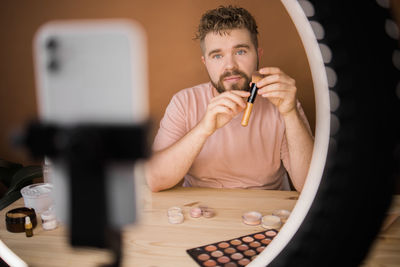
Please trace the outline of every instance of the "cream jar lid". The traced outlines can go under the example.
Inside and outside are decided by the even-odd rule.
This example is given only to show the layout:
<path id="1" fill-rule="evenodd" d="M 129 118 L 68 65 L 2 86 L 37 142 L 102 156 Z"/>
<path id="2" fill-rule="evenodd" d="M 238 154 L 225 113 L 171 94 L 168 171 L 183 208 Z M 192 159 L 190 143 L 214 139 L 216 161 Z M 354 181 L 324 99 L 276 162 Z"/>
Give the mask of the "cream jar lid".
<path id="1" fill-rule="evenodd" d="M 169 216 L 182 213 L 182 209 L 180 207 L 174 206 L 172 207 L 170 207 L 167 212 L 168 216 Z"/>
<path id="2" fill-rule="evenodd" d="M 202 213 L 205 218 L 211 218 L 215 216 L 215 211 L 211 208 L 207 208 L 203 210 Z"/>
<path id="3" fill-rule="evenodd" d="M 252 225 L 259 225 L 261 223 L 261 219 L 262 217 L 261 213 L 260 213 L 256 211 L 248 211 L 250 212 L 245 212 L 242 216 L 243 221 L 245 224 Z"/>
<path id="4" fill-rule="evenodd" d="M 175 213 L 177 214 L 173 214 L 169 216 L 168 215 L 168 219 L 169 223 L 174 224 L 179 224 L 183 222 L 184 221 L 184 217 L 182 213 Z"/>
<path id="5" fill-rule="evenodd" d="M 169 208 L 167 213 L 168 215 L 168 219 L 169 223 L 174 224 L 179 224 L 183 222 L 184 218 L 181 207 L 174 206 Z"/>
<path id="6" fill-rule="evenodd" d="M 266 215 L 262 217 L 262 226 L 267 229 L 278 229 L 282 226 L 282 222 L 280 218 L 280 217 L 273 215 Z"/>
<path id="7" fill-rule="evenodd" d="M 281 209 L 277 209 L 272 212 L 272 215 L 280 217 L 282 221 L 283 221 L 287 220 L 291 213 L 289 210 Z"/>

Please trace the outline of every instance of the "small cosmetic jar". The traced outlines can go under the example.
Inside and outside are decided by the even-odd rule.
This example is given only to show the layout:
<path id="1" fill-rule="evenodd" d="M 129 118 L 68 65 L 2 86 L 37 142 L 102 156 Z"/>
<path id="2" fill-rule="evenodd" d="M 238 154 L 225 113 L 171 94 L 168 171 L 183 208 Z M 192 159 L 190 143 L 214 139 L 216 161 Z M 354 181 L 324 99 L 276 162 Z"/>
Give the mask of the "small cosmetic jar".
<path id="1" fill-rule="evenodd" d="M 53 209 L 54 208 L 51 208 L 41 213 L 42 227 L 45 230 L 52 230 L 56 228 L 58 224 L 55 213 Z"/>
<path id="2" fill-rule="evenodd" d="M 169 223 L 174 224 L 179 224 L 183 222 L 184 220 L 184 215 L 183 217 L 182 209 L 179 207 L 173 207 L 169 208 L 167 213 L 168 217 L 168 219 Z"/>
<path id="3" fill-rule="evenodd" d="M 168 216 L 172 216 L 176 214 L 182 213 L 182 209 L 179 207 L 173 206 L 175 207 L 170 207 L 167 212 Z"/>
<path id="4" fill-rule="evenodd" d="M 9 232 L 17 233 L 21 232 L 25 232 L 25 217 L 29 215 L 32 226 L 34 228 L 35 228 L 37 224 L 36 216 L 35 211 L 34 209 L 25 207 L 19 207 L 21 208 L 16 208 L 11 210 L 6 213 L 6 227 Z"/>
<path id="5" fill-rule="evenodd" d="M 41 213 L 46 210 L 53 204 L 53 200 L 51 195 L 52 193 L 53 186 L 51 184 L 47 183 L 35 183 L 37 184 L 32 184 L 25 187 L 21 189 L 21 193 L 23 197 L 26 208 L 27 207 L 35 209 L 36 212 Z"/>
<path id="6" fill-rule="evenodd" d="M 242 216 L 243 222 L 248 225 L 259 225 L 261 223 L 261 219 L 262 217 L 261 213 L 260 213 L 256 211 L 251 211 L 244 213 Z"/>
<path id="7" fill-rule="evenodd" d="M 202 209 L 198 207 L 193 207 L 192 209 L 191 207 L 190 213 L 191 217 L 196 218 L 198 218 L 202 216 Z"/>
<path id="8" fill-rule="evenodd" d="M 273 215 L 266 215 L 262 217 L 262 227 L 266 228 L 267 229 L 273 229 L 277 230 L 282 226 L 282 222 L 280 218 L 280 217 Z"/>
<path id="9" fill-rule="evenodd" d="M 202 213 L 205 218 L 210 218 L 214 217 L 215 213 L 213 209 L 211 208 L 206 208 L 204 209 L 203 209 Z"/>
<path id="10" fill-rule="evenodd" d="M 283 209 L 277 209 L 279 210 L 274 210 L 272 213 L 272 215 L 277 216 L 280 218 L 283 223 L 287 220 L 291 213 L 290 211 Z"/>

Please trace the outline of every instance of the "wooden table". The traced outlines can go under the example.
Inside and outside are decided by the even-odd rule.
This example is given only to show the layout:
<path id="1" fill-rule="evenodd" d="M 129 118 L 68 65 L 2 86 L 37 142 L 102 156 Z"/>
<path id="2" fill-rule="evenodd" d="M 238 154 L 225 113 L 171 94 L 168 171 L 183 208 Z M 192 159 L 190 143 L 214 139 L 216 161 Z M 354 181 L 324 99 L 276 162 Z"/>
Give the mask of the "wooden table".
<path id="1" fill-rule="evenodd" d="M 388 212 L 388 215 L 384 223 L 383 228 L 381 232 L 377 237 L 372 246 L 369 254 L 364 261 L 363 267 L 377 267 L 400 266 L 400 199 L 400 195 L 395 195 L 392 201 L 392 205 Z"/>
<path id="2" fill-rule="evenodd" d="M 264 230 L 261 226 L 249 226 L 242 223 L 241 216 L 245 211 L 255 210 L 260 212 L 264 215 L 271 214 L 274 209 L 285 209 L 292 210 L 298 196 L 297 192 L 281 191 L 229 189 L 186 188 L 176 188 L 155 194 L 143 189 L 140 199 L 143 209 L 140 221 L 137 225 L 125 227 L 123 242 L 124 249 L 123 266 L 194 266 L 198 266 L 185 251 L 187 249 Z M 5 213 L 12 208 L 24 205 L 21 199 L 0 212 L 0 239 L 13 251 L 31 266 L 94 266 L 109 261 L 111 255 L 107 252 L 95 249 L 70 248 L 67 240 L 68 234 L 63 225 L 52 231 L 43 231 L 40 222 L 34 230 L 34 237 L 27 239 L 24 233 L 10 233 L 5 230 Z M 392 226 L 379 236 L 365 266 L 391 266 L 400 265 L 400 221 L 396 220 Z M 190 206 L 206 205 L 215 209 L 217 215 L 212 218 L 191 218 L 188 214 Z M 176 225 L 168 223 L 167 211 L 170 206 L 178 206 L 184 209 L 185 222 Z M 396 208 L 400 207 L 400 198 L 396 198 Z M 392 265 L 379 265 L 388 262 Z"/>

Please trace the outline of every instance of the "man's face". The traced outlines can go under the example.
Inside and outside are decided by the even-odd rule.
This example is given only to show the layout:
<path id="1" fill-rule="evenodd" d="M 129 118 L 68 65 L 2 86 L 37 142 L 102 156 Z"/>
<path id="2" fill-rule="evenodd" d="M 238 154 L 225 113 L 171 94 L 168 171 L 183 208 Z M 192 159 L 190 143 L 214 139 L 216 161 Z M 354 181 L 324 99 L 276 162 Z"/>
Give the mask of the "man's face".
<path id="1" fill-rule="evenodd" d="M 249 84 L 251 80 L 252 73 L 258 69 L 258 54 L 256 49 L 251 40 L 250 32 L 246 29 L 233 29 L 226 33 L 221 35 L 219 33 L 211 32 L 206 35 L 203 43 L 204 53 L 202 59 L 207 69 L 212 85 L 216 88 L 219 93 L 230 90 L 245 90 L 249 91 Z"/>

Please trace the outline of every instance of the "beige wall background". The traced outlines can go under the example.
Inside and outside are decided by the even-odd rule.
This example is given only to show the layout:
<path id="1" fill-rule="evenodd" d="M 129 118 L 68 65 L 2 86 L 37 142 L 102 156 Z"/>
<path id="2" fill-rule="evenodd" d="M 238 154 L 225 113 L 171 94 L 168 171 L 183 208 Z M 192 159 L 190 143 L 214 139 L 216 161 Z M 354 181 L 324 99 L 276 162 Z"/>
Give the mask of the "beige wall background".
<path id="1" fill-rule="evenodd" d="M 198 42 L 193 40 L 199 19 L 202 13 L 219 5 L 231 4 L 241 6 L 249 10 L 257 20 L 260 34 L 259 41 L 265 52 L 259 66 L 277 66 L 297 80 L 298 96 L 314 131 L 315 125 L 315 101 L 311 75 L 303 47 L 294 25 L 279 0 L 230 1 L 192 0 L 154 0 L 150 1 L 128 0 L 88 0 L 84 1 L 70 0 L 45 0 L 39 1 L 17 0 L 3 0 L 0 11 L 0 158 L 27 164 L 34 163 L 24 151 L 11 145 L 10 139 L 28 120 L 37 118 L 37 112 L 32 50 L 32 42 L 34 34 L 41 25 L 51 20 L 68 19 L 112 18 L 127 18 L 137 20 L 146 30 L 148 41 L 148 60 L 150 113 L 153 124 L 151 139 L 155 135 L 159 122 L 172 95 L 181 89 L 208 81 L 208 76 L 200 60 L 201 54 Z"/>

